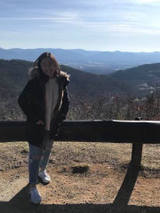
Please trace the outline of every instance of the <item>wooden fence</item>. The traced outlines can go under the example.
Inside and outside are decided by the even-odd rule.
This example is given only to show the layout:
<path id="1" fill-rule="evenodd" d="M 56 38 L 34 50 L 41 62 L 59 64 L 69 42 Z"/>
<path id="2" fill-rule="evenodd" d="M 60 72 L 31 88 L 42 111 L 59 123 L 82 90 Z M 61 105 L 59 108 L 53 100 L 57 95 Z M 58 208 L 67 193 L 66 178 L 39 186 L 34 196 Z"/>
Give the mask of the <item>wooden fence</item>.
<path id="1" fill-rule="evenodd" d="M 97 142 L 120 143 L 132 143 L 132 155 L 131 162 L 135 167 L 139 167 L 141 162 L 142 154 L 142 147 L 144 143 L 149 143 L 153 144 L 160 143 L 160 121 L 135 121 L 113 120 L 96 120 L 94 121 L 66 121 L 62 123 L 61 129 L 59 135 L 56 139 L 57 141 L 92 142 Z M 26 141 L 26 121 L 0 121 L 0 142 L 21 141 Z"/>

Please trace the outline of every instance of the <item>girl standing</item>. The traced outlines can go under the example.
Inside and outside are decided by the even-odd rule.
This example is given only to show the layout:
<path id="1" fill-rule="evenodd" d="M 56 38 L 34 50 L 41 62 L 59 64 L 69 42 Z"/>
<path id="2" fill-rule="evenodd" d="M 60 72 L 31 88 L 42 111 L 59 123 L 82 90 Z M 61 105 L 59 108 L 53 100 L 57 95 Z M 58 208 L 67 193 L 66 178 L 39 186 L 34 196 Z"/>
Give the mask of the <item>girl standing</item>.
<path id="1" fill-rule="evenodd" d="M 69 82 L 69 75 L 66 73 L 61 71 L 58 63 L 53 54 L 46 52 L 39 56 L 39 58 L 35 61 L 34 65 L 30 70 L 30 78 L 24 89 L 20 95 L 18 102 L 22 110 L 25 114 L 27 118 L 27 139 L 29 143 L 29 174 L 30 196 L 30 201 L 35 204 L 41 203 L 41 196 L 36 186 L 38 179 L 44 184 L 48 184 L 51 180 L 50 176 L 47 174 L 46 169 L 50 154 L 53 143 L 54 138 L 58 133 L 59 127 L 62 121 L 65 120 L 68 111 L 69 101 L 67 89 L 67 85 Z"/>

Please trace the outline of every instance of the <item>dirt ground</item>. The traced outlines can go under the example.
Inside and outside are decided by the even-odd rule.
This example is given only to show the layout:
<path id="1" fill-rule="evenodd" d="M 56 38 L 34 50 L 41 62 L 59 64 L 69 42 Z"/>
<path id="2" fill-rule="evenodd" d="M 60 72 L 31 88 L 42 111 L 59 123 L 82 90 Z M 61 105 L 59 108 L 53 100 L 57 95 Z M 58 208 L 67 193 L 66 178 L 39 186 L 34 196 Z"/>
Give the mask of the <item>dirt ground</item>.
<path id="1" fill-rule="evenodd" d="M 27 165 L 28 151 L 28 147 L 27 143 L 22 142 L 20 143 L 6 143 L 0 144 L 0 212 L 13 213 L 42 213 L 50 212 L 61 213 L 92 213 L 97 212 L 120 213 L 150 213 L 160 213 L 160 175 L 159 168 L 156 170 L 146 170 L 140 171 L 137 178 L 131 172 L 128 177 L 126 176 L 128 165 L 130 158 L 130 145 L 120 145 L 122 146 L 91 143 L 63 143 L 57 142 L 54 146 L 48 167 L 48 171 L 52 179 L 52 182 L 45 186 L 38 183 L 38 187 L 43 199 L 41 205 L 34 205 L 29 202 L 28 185 L 28 170 Z"/>

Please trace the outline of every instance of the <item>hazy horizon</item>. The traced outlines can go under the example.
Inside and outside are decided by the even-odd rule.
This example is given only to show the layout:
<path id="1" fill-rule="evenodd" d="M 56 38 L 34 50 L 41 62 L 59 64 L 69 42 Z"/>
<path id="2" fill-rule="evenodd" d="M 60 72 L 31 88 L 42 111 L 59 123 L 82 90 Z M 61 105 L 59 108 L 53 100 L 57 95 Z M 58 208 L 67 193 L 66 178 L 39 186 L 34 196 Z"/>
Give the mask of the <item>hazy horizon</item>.
<path id="1" fill-rule="evenodd" d="M 71 49 L 67 48 L 69 49 L 60 48 L 56 47 L 58 48 L 45 47 L 31 48 L 22 48 L 18 47 L 8 48 L 4 48 L 0 47 L 0 49 L 7 50 L 15 49 L 28 50 L 43 49 L 53 49 L 68 50 L 77 50 L 88 51 L 95 52 L 93 51 L 98 52 L 115 52 L 130 53 L 157 53 L 155 52 L 159 53 L 160 51 L 160 50 L 158 51 L 135 51 L 133 52 L 129 51 L 125 51 L 117 50 L 111 51 L 105 50 L 107 51 L 103 50 L 102 51 L 98 50 L 91 50 L 87 49 L 75 48 Z"/>

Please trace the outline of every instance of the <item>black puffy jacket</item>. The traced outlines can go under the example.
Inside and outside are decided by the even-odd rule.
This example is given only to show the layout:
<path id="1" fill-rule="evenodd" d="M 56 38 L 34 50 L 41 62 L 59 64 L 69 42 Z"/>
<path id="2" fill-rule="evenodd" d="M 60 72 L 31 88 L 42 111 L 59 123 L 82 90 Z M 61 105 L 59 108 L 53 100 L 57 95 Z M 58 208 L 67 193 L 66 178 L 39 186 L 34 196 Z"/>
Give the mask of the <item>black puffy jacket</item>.
<path id="1" fill-rule="evenodd" d="M 30 144 L 37 146 L 41 148 L 45 130 L 43 125 L 39 125 L 38 126 L 37 121 L 41 120 L 44 124 L 45 122 L 45 82 L 38 76 L 37 76 L 30 80 L 29 80 L 24 89 L 20 95 L 18 99 L 18 102 L 22 110 L 25 114 L 27 118 L 27 139 Z M 54 115 L 51 122 L 50 133 L 50 139 L 54 139 L 55 137 L 58 133 L 59 127 L 62 121 L 65 120 L 68 110 L 69 104 L 69 100 L 67 88 L 67 84 L 69 83 L 69 76 L 65 73 L 61 71 L 59 77 L 57 77 L 57 79 L 59 86 L 59 96 L 57 105 L 54 112 Z"/>

